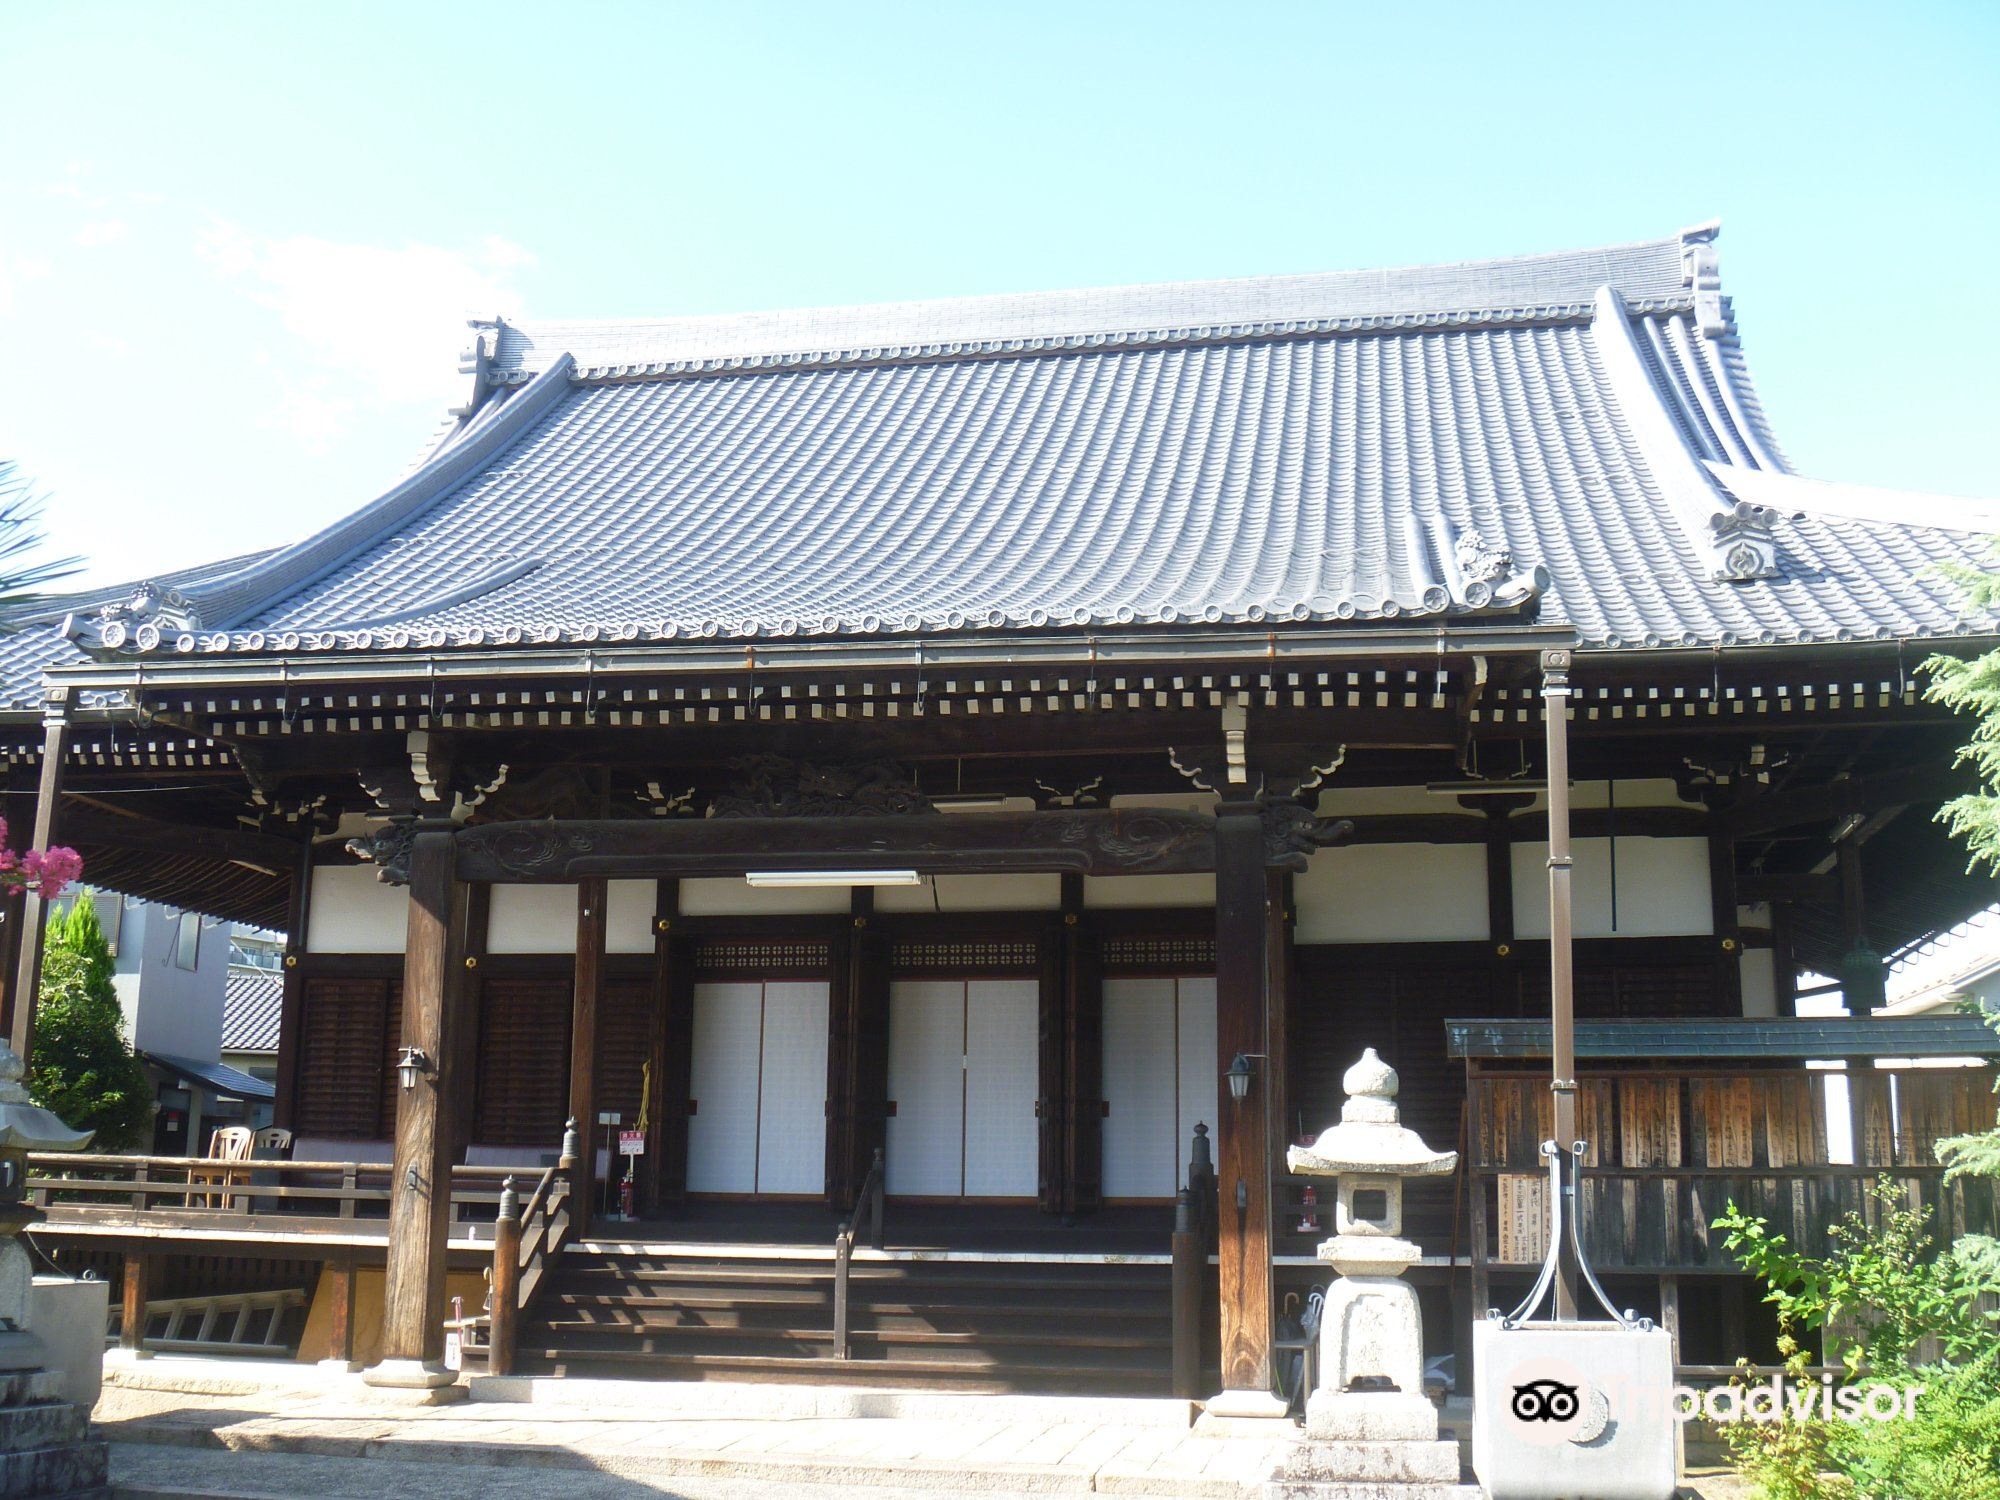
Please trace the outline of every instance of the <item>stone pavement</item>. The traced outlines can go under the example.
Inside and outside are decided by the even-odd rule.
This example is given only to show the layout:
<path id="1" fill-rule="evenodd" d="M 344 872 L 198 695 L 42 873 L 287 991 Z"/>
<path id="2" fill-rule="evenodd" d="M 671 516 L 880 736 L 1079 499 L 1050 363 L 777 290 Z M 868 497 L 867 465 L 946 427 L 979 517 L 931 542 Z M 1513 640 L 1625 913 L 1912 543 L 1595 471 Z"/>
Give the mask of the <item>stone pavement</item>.
<path id="1" fill-rule="evenodd" d="M 561 1489 L 564 1500 L 665 1494 L 719 1500 L 864 1489 L 886 1497 L 949 1494 L 998 1496 L 1101 1493 L 1222 1500 L 1256 1497 L 1291 1442 L 1290 1435 L 1211 1435 L 1191 1430 L 1186 1403 L 963 1396 L 770 1387 L 621 1382 L 510 1383 L 507 1401 L 480 1398 L 430 1407 L 383 1400 L 353 1380 L 280 1365 L 253 1371 L 237 1361 L 164 1359 L 111 1367 L 95 1418 L 113 1444 L 114 1479 L 125 1495 L 316 1495 L 326 1497 L 421 1493 L 429 1500 L 500 1500 Z"/>

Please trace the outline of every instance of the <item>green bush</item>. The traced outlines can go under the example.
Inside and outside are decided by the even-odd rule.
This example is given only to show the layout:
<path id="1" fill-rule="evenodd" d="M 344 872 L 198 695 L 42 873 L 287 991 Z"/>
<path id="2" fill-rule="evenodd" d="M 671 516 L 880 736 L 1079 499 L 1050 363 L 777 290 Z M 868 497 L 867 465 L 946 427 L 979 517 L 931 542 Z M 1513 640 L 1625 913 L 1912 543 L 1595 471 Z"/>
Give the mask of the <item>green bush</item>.
<path id="1" fill-rule="evenodd" d="M 1871 1188 L 1875 1223 L 1851 1213 L 1832 1229 L 1835 1251 L 1822 1259 L 1797 1253 L 1762 1220 L 1730 1206 L 1716 1224 L 1739 1263 L 1767 1284 L 1766 1300 L 1776 1307 L 1789 1380 L 1806 1381 L 1805 1333 L 1847 1338 L 1826 1356 L 1847 1366 L 1849 1376 L 1906 1390 L 1920 1386 L 1913 1415 L 1882 1422 L 1799 1418 L 1787 1412 L 1778 1422 L 1733 1424 L 1722 1431 L 1733 1460 L 1768 1500 L 1850 1495 L 1866 1500 L 2000 1500 L 2000 1316 L 1987 1305 L 2000 1294 L 2000 1262 L 1979 1242 L 1962 1241 L 1940 1254 L 1930 1234 L 1930 1210 L 1909 1208 L 1891 1183 Z"/>
<path id="2" fill-rule="evenodd" d="M 31 1097 L 74 1128 L 94 1130 L 93 1151 L 125 1152 L 147 1140 L 156 1100 L 151 1080 L 126 1039 L 122 1006 L 112 982 L 113 960 L 92 901 L 84 894 L 63 917 L 51 923 L 44 960 L 28 1085 Z"/>

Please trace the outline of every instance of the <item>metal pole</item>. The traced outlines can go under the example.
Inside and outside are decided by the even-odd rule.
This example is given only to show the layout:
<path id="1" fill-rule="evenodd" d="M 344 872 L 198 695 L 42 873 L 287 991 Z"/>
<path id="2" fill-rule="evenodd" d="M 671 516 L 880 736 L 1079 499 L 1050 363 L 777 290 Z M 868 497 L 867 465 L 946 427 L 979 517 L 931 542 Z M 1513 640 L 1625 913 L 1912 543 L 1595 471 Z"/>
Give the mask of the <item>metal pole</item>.
<path id="1" fill-rule="evenodd" d="M 1572 943 L 1572 867 L 1567 719 L 1571 651 L 1551 650 L 1542 653 L 1547 758 L 1552 1044 L 1552 1082 L 1554 1135 L 1561 1158 L 1567 1158 L 1577 1135 Z M 1557 1320 L 1576 1321 L 1575 1268 L 1565 1245 L 1555 1287 Z M 1561 1176 L 1566 1192 L 1575 1192 L 1576 1175 L 1573 1169 Z M 1580 1211 L 1580 1202 L 1571 1201 L 1567 1218 Z"/>

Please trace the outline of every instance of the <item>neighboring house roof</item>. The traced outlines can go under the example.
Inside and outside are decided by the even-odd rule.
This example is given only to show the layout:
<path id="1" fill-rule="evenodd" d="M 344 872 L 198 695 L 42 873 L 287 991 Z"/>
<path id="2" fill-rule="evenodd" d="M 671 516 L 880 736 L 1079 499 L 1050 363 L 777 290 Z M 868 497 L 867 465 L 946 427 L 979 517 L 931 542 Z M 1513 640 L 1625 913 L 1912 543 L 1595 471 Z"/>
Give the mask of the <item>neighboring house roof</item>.
<path id="1" fill-rule="evenodd" d="M 148 655 L 416 650 L 725 637 L 807 637 L 1500 618 L 1572 625 L 1586 647 L 1717 646 L 1988 633 L 1995 620 L 1968 611 L 1939 566 L 1976 558 L 1988 517 L 1973 507 L 1797 478 L 1768 428 L 1717 276 L 1713 225 L 1630 246 L 1457 265 L 646 322 L 481 324 L 460 425 L 384 496 L 313 537 L 163 599 L 157 590 L 70 629 L 91 650 Z"/>
<path id="2" fill-rule="evenodd" d="M 1979 988 L 2000 973 L 2000 908 L 1991 908 L 1939 934 L 1890 972 L 1884 1016 L 1903 1016 L 1957 1010 L 1976 995 Z"/>
<path id="3" fill-rule="evenodd" d="M 275 1099 L 275 1086 L 225 1064 L 142 1050 L 141 1056 L 189 1082 L 201 1085 L 221 1094 L 239 1098 L 269 1101 Z"/>
<path id="4" fill-rule="evenodd" d="M 232 968 L 227 976 L 220 1048 L 223 1053 L 277 1053 L 284 983 L 280 977 L 250 969 Z"/>

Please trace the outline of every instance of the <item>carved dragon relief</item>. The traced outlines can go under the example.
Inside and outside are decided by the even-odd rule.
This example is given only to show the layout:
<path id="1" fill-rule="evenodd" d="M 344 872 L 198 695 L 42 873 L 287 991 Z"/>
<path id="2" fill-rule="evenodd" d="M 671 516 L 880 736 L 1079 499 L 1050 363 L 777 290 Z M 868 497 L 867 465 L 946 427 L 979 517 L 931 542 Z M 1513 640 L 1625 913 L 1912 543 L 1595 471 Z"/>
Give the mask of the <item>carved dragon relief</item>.
<path id="1" fill-rule="evenodd" d="M 392 885 L 408 885 L 411 858 L 417 836 L 424 826 L 414 819 L 396 819 L 366 835 L 348 839 L 346 849 L 363 860 L 375 864 L 377 881 Z"/>
<path id="2" fill-rule="evenodd" d="M 727 763 L 731 776 L 730 788 L 712 799 L 708 816 L 719 818 L 772 817 L 841 817 L 928 814 L 938 811 L 918 790 L 907 769 L 891 761 L 820 765 L 773 754 L 740 757 Z"/>
<path id="3" fill-rule="evenodd" d="M 1265 801 L 1261 807 L 1266 865 L 1299 873 L 1305 871 L 1311 854 L 1317 850 L 1347 842 L 1355 832 L 1353 822 L 1343 818 L 1320 817 L 1302 803 L 1285 799 Z"/>

